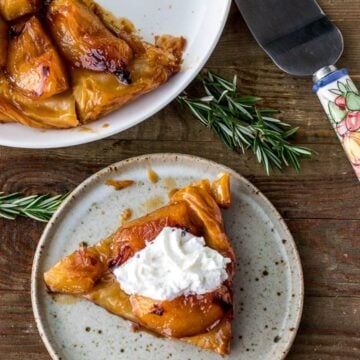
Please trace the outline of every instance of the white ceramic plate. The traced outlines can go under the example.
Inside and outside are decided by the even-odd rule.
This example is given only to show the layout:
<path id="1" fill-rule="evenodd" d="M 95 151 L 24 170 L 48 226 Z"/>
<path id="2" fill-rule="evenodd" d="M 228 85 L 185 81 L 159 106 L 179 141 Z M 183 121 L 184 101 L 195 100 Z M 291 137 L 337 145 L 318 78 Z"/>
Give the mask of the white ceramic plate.
<path id="1" fill-rule="evenodd" d="M 196 157 L 172 154 L 159 154 L 130 159 L 111 166 L 92 176 L 76 189 L 55 215 L 46 228 L 38 246 L 34 260 L 32 278 L 32 305 L 40 334 L 53 359 L 72 360 L 127 360 L 131 359 L 144 360 L 181 360 L 205 360 L 220 359 L 218 355 L 199 350 L 193 346 L 179 342 L 155 337 L 146 333 L 132 333 L 129 323 L 86 301 L 68 302 L 69 297 L 54 298 L 47 294 L 42 278 L 43 273 L 65 255 L 77 249 L 79 243 L 84 241 L 94 244 L 114 231 L 119 225 L 119 214 L 129 206 L 134 212 L 134 218 L 166 203 L 168 191 L 175 187 L 180 187 L 203 178 L 215 179 L 220 172 L 230 172 L 232 179 L 232 207 L 224 213 L 227 231 L 234 246 L 237 258 L 235 285 L 235 318 L 233 324 L 232 352 L 228 359 L 259 360 L 274 360 L 283 359 L 290 348 L 298 328 L 303 302 L 303 282 L 301 265 L 293 239 L 280 215 L 263 195 L 245 179 L 230 169 L 212 162 Z M 103 183 L 108 178 L 129 179 L 136 180 L 136 185 L 118 192 Z M 147 167 L 152 168 L 160 177 L 160 182 L 152 185 L 147 178 Z"/>
<path id="2" fill-rule="evenodd" d="M 146 333 L 132 333 L 129 323 L 86 301 L 69 302 L 47 294 L 41 275 L 64 256 L 75 250 L 82 241 L 94 244 L 114 231 L 119 225 L 119 214 L 129 206 L 134 212 L 133 219 L 167 202 L 167 194 L 173 187 L 180 187 L 203 178 L 215 179 L 220 172 L 230 172 L 231 178 L 232 207 L 224 213 L 226 228 L 235 249 L 237 260 L 237 268 L 235 280 L 235 315 L 233 326 L 232 352 L 228 359 L 259 360 L 274 360 L 283 359 L 290 348 L 299 325 L 303 302 L 303 281 L 300 261 L 293 239 L 280 215 L 263 195 L 245 179 L 230 169 L 207 160 L 191 156 L 171 154 L 158 154 L 126 160 L 107 168 L 92 176 L 76 189 L 55 215 L 46 228 L 36 251 L 32 276 L 32 301 L 35 317 L 41 337 L 53 359 L 72 360 L 133 360 L 183 360 L 190 359 L 205 360 L 220 359 L 217 355 L 177 341 L 158 338 Z M 136 185 L 118 192 L 103 183 L 108 178 L 131 179 L 136 180 Z M 147 180 L 147 167 L 152 168 L 160 177 L 160 181 L 154 185 Z"/>
<path id="3" fill-rule="evenodd" d="M 86 126 L 85 131 L 80 128 L 65 130 L 40 130 L 28 128 L 17 124 L 0 124 L 0 145 L 27 148 L 53 148 L 71 146 L 90 142 L 107 137 L 125 130 L 143 121 L 162 109 L 186 88 L 203 67 L 216 46 L 224 27 L 232 0 L 131 0 L 119 0 L 115 1 L 105 0 L 96 1 L 116 15 L 130 19 L 139 29 L 141 34 L 146 40 L 153 41 L 152 34 L 162 34 L 183 35 L 188 41 L 184 57 L 183 71 L 172 78 L 169 82 L 150 94 L 144 96 L 132 103 L 92 124 Z M 109 127 L 103 127 L 106 123 Z"/>

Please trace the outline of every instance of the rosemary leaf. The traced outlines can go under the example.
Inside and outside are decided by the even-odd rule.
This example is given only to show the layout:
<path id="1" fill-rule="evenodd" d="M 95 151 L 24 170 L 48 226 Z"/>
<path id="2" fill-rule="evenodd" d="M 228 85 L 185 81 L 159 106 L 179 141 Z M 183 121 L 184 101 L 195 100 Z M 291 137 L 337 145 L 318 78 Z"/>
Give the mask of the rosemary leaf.
<path id="1" fill-rule="evenodd" d="M 292 127 L 288 124 L 272 116 L 279 111 L 272 109 L 262 109 L 255 106 L 262 98 L 251 96 L 240 96 L 237 89 L 237 79 L 235 75 L 231 81 L 211 72 L 199 76 L 198 78 L 204 89 L 205 95 L 199 98 L 192 97 L 185 93 L 178 97 L 178 102 L 191 111 L 201 122 L 205 126 L 213 130 L 226 146 L 233 150 L 245 151 L 250 149 L 264 168 L 268 176 L 274 168 L 281 170 L 289 166 L 293 167 L 296 171 L 300 171 L 301 162 L 302 158 L 309 158 L 314 154 L 312 150 L 305 147 L 292 144 L 289 139 L 298 131 L 298 127 Z"/>
<path id="2" fill-rule="evenodd" d="M 58 195 L 52 197 L 48 195 L 40 195 L 24 196 L 19 193 L 15 193 L 7 195 L 0 192 L 0 218 L 6 218 L 4 219 L 15 220 L 18 216 L 31 218 L 37 221 L 44 222 L 49 221 L 51 217 L 67 196 L 68 195 Z"/>

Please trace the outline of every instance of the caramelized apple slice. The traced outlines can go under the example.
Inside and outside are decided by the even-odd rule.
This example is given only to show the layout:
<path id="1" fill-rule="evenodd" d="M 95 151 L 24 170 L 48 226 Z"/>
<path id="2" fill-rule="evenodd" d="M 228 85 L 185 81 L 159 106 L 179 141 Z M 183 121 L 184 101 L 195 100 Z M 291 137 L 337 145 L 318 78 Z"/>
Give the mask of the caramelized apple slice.
<path id="1" fill-rule="evenodd" d="M 184 296 L 179 297 L 171 301 L 165 301 L 159 302 L 152 299 L 137 295 L 130 296 L 130 300 L 133 312 L 142 325 L 150 329 L 156 329 L 157 332 L 167 337 L 177 338 L 193 336 L 198 334 L 205 333 L 217 325 L 224 318 L 226 311 L 217 300 L 217 292 L 197 296 L 196 295 Z"/>
<path id="2" fill-rule="evenodd" d="M 126 18 L 120 18 L 115 16 L 110 12 L 106 10 L 101 6 L 92 0 L 82 0 L 85 5 L 94 13 L 96 14 L 108 29 L 118 37 L 125 41 L 132 49 L 134 53 L 134 57 L 141 54 L 145 51 L 144 46 L 144 42 L 136 33 L 136 29 L 134 25 L 131 21 Z"/>
<path id="3" fill-rule="evenodd" d="M 81 245 L 79 250 L 75 252 L 70 256 L 65 258 L 51 269 L 52 270 L 45 274 L 45 280 L 49 287 L 49 290 L 56 288 L 61 284 L 63 291 L 72 291 L 73 294 L 82 294 L 87 292 L 93 288 L 95 283 L 101 278 L 106 270 L 106 265 L 102 262 L 98 253 L 95 249 L 88 249 L 85 245 Z M 77 269 L 78 271 L 72 273 L 73 269 Z"/>
<path id="4" fill-rule="evenodd" d="M 0 0 L 0 11 L 3 16 L 6 20 L 12 20 L 27 14 L 32 14 L 39 10 L 40 5 L 41 1 L 39 0 Z"/>
<path id="5" fill-rule="evenodd" d="M 32 97 L 43 98 L 47 98 L 65 91 L 69 88 L 63 65 L 60 58 L 37 17 L 33 17 L 23 25 L 13 26 L 11 30 L 13 34 L 10 39 L 7 66 L 7 71 L 11 82 L 25 95 Z"/>
<path id="6" fill-rule="evenodd" d="M 133 51 L 127 43 L 110 32 L 97 16 L 85 5 L 81 2 L 76 0 L 53 0 L 48 7 L 47 16 L 48 22 L 53 35 L 58 45 L 67 59 L 75 67 L 101 72 L 107 71 L 114 74 L 124 83 L 130 83 L 129 73 L 125 70 L 133 58 Z"/>
<path id="7" fill-rule="evenodd" d="M 4 20 L 0 17 L 0 67 L 2 67 L 6 65 L 7 54 L 8 38 L 8 29 L 7 25 Z"/>

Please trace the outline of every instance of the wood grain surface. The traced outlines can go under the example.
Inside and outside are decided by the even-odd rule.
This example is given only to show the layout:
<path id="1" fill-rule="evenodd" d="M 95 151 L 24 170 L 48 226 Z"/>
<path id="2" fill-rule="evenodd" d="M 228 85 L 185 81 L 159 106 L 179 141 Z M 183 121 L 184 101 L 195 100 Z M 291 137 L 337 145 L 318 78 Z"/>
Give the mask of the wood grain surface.
<path id="1" fill-rule="evenodd" d="M 314 160 L 304 162 L 300 175 L 291 170 L 267 177 L 250 154 L 240 156 L 227 150 L 207 129 L 202 127 L 190 114 L 182 112 L 175 102 L 144 123 L 123 133 L 95 143 L 71 148 L 41 151 L 14 149 L 0 147 L 0 190 L 5 192 L 44 193 L 63 193 L 69 191 L 90 175 L 111 163 L 140 154 L 160 152 L 178 152 L 198 155 L 228 165 L 251 180 L 273 203 L 285 218 L 295 238 L 303 263 L 306 292 L 304 314 L 298 335 L 288 359 L 296 360 L 313 360 L 360 359 L 360 186 L 316 98 L 311 92 L 311 80 L 288 77 L 275 67 L 253 40 L 234 5 L 225 32 L 207 67 L 226 75 L 238 74 L 241 93 L 248 95 L 257 95 L 265 98 L 264 105 L 281 109 L 283 118 L 301 128 L 295 141 L 312 148 L 318 153 Z M 0 360 L 49 360 L 49 356 L 39 337 L 32 313 L 30 297 L 30 276 L 33 254 L 44 226 L 29 219 L 20 219 L 15 222 L 0 220 Z M 360 14 L 360 0 L 321 0 L 321 5 L 343 31 L 346 45 L 341 64 L 348 67 L 354 80 L 360 87 L 360 33 L 358 29 Z"/>

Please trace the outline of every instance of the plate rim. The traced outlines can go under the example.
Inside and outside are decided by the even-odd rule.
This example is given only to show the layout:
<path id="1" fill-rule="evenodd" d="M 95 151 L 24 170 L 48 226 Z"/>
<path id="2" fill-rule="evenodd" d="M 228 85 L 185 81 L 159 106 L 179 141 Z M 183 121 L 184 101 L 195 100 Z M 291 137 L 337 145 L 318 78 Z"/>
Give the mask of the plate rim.
<path id="1" fill-rule="evenodd" d="M 224 171 L 230 173 L 231 177 L 235 177 L 251 190 L 257 196 L 265 203 L 275 216 L 279 225 L 287 236 L 288 242 L 292 247 L 294 259 L 293 266 L 298 272 L 300 284 L 295 325 L 295 330 L 290 333 L 289 341 L 285 345 L 280 360 L 284 360 L 292 347 L 298 332 L 303 313 L 304 299 L 304 277 L 301 259 L 294 239 L 283 217 L 271 202 L 259 189 L 243 176 L 231 168 L 227 166 L 205 158 L 193 155 L 167 152 L 168 153 L 159 153 L 147 154 L 124 159 L 108 166 L 91 175 L 78 185 L 69 195 L 56 211 L 46 226 L 37 245 L 33 261 L 31 275 L 31 302 L 34 317 L 39 334 L 49 354 L 53 360 L 60 360 L 46 333 L 44 323 L 40 311 L 38 298 L 37 281 L 39 273 L 39 265 L 44 245 L 48 240 L 47 239 L 52 230 L 56 225 L 58 220 L 63 216 L 62 212 L 69 206 L 71 206 L 72 201 L 83 191 L 100 177 L 112 172 L 114 168 L 119 169 L 124 165 L 128 165 L 137 162 L 148 161 L 166 158 L 180 158 L 184 160 L 200 162 L 208 165 L 222 168 Z"/>
<path id="2" fill-rule="evenodd" d="M 122 127 L 120 126 L 116 129 L 112 129 L 109 127 L 107 131 L 101 133 L 91 134 L 84 133 L 84 138 L 73 140 L 72 141 L 70 136 L 68 140 L 65 135 L 62 141 L 54 145 L 50 143 L 50 140 L 42 146 L 35 143 L 31 145 L 25 145 L 21 144 L 21 141 L 14 140 L 0 139 L 0 146 L 10 147 L 11 148 L 34 149 L 51 149 L 64 148 L 86 144 L 107 138 L 125 131 L 147 120 L 162 110 L 172 102 L 190 85 L 205 66 L 219 42 L 222 35 L 229 16 L 232 0 L 221 0 L 226 2 L 224 15 L 221 19 L 217 33 L 210 45 L 207 52 L 200 62 L 191 69 L 192 73 L 188 79 L 175 91 L 173 95 L 169 97 L 164 101 L 158 104 L 158 106 L 146 114 L 140 117 L 130 125 Z M 52 129 L 57 131 L 68 130 L 72 130 L 70 129 Z M 15 125 L 24 126 L 20 124 Z M 88 123 L 83 126 L 89 125 Z"/>

